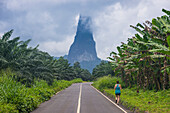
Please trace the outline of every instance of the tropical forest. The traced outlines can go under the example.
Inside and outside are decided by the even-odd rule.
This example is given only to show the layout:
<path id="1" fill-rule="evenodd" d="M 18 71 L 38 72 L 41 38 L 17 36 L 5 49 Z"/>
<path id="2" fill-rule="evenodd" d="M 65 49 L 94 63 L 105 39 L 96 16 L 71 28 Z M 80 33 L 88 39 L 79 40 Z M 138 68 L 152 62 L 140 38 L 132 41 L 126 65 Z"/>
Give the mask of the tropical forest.
<path id="1" fill-rule="evenodd" d="M 29 46 L 31 39 L 23 41 L 18 37 L 13 38 L 12 35 L 14 30 L 13 29 L 3 34 L 3 35 L 0 39 L 0 113 L 29 113 L 37 108 L 42 103 L 48 100 L 57 93 L 67 88 L 73 84 L 92 82 L 92 86 L 99 90 L 107 96 L 111 98 L 115 101 L 114 86 L 118 80 L 122 86 L 122 93 L 120 97 L 120 104 L 135 113 L 170 113 L 170 39 L 170 11 L 162 9 L 164 15 L 160 17 L 154 18 L 150 21 L 146 20 L 145 23 L 139 23 L 136 25 L 129 25 L 136 33 L 130 38 L 128 38 L 127 42 L 122 42 L 117 48 L 118 52 L 110 51 L 110 55 L 108 55 L 107 61 L 104 60 L 93 69 L 92 74 L 86 69 L 81 68 L 80 62 L 76 62 L 72 65 L 62 56 L 58 59 L 57 59 L 49 54 L 38 49 L 39 45 L 32 47 Z"/>

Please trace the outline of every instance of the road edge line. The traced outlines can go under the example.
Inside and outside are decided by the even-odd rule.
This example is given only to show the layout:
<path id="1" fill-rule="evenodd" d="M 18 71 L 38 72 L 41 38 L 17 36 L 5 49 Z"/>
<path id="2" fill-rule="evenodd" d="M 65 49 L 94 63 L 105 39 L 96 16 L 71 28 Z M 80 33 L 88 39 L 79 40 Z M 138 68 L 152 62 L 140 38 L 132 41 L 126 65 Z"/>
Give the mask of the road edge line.
<path id="1" fill-rule="evenodd" d="M 80 113 L 80 108 L 81 98 L 82 86 L 82 82 L 80 85 L 80 89 L 79 96 L 77 109 L 77 113 Z"/>
<path id="2" fill-rule="evenodd" d="M 58 91 L 55 95 L 59 94 L 61 91 Z"/>
<path id="3" fill-rule="evenodd" d="M 94 87 L 90 84 L 91 87 L 93 88 L 103 96 L 113 104 L 123 111 L 125 113 L 127 113 L 124 109 L 119 106 L 106 96 L 101 92 Z"/>

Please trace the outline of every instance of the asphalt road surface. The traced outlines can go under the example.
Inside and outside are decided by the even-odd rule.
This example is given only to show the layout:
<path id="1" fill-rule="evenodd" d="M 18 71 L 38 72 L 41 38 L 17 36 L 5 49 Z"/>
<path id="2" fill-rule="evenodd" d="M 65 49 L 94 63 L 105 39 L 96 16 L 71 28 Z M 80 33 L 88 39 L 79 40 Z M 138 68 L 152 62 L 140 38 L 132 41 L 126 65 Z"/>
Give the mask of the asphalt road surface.
<path id="1" fill-rule="evenodd" d="M 35 110 L 31 113 L 127 113 L 125 112 L 112 103 L 102 95 L 90 85 L 92 83 L 78 83 L 72 85 L 51 98 L 50 100 L 43 103 Z"/>

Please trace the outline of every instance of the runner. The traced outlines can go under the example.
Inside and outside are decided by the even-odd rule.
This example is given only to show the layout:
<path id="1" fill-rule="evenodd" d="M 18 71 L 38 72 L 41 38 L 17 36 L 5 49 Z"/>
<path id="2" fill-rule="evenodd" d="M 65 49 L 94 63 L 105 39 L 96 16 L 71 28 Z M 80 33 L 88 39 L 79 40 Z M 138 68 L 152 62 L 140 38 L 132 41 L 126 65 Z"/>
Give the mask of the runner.
<path id="1" fill-rule="evenodd" d="M 114 88 L 115 92 L 116 98 L 116 102 L 119 106 L 119 103 L 121 92 L 122 87 L 121 86 L 119 83 L 119 81 L 117 81 L 117 85 L 116 83 Z"/>

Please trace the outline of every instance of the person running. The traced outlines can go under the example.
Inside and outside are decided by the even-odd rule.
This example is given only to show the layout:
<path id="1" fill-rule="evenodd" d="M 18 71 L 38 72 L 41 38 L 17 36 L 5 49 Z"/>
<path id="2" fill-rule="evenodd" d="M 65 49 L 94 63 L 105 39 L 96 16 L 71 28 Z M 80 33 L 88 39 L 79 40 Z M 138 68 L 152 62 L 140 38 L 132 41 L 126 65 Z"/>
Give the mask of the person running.
<path id="1" fill-rule="evenodd" d="M 116 83 L 114 87 L 116 98 L 116 102 L 119 106 L 119 103 L 121 92 L 122 87 L 121 86 L 119 83 L 119 81 L 117 81 L 117 85 Z"/>

